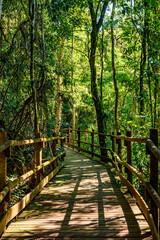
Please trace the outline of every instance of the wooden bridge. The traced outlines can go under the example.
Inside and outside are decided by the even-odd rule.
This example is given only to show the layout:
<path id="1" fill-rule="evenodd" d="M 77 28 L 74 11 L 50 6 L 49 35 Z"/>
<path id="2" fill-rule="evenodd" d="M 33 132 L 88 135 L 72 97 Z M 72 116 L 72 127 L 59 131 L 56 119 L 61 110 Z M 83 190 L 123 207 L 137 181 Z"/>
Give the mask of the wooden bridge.
<path id="1" fill-rule="evenodd" d="M 91 155 L 92 159 L 69 148 L 66 148 L 66 155 L 65 160 L 63 150 L 56 155 L 56 146 L 63 149 L 64 137 L 42 138 L 38 133 L 36 139 L 32 140 L 10 141 L 6 141 L 6 134 L 1 134 L 0 143 L 0 169 L 1 173 L 0 178 L 0 213 L 1 217 L 0 222 L 0 233 L 3 239 L 89 239 L 159 239 L 159 214 L 160 199 L 155 185 L 158 174 L 158 168 L 154 168 L 160 159 L 160 152 L 156 146 L 158 137 L 156 130 L 151 130 L 151 134 L 150 139 L 144 139 L 128 137 L 117 135 L 105 135 L 111 138 L 112 145 L 111 149 L 109 149 L 112 163 L 104 164 L 105 156 L 102 156 L 96 152 L 95 148 L 101 148 L 93 143 L 95 135 L 104 134 L 92 132 L 77 130 L 76 133 L 77 138 L 71 140 L 71 134 L 69 129 L 67 133 L 66 145 L 76 148 L 80 151 Z M 35 144 L 34 168 L 18 178 L 11 183 L 6 184 L 6 174 L 7 164 L 6 157 L 11 155 L 10 148 L 14 146 L 27 144 Z M 144 179 L 141 173 L 131 166 L 131 142 L 140 142 L 147 145 L 147 152 L 151 155 L 150 160 L 150 172 L 151 178 L 150 182 Z M 19 202 L 7 209 L 7 203 L 10 199 L 10 191 L 18 184 L 26 184 L 26 179 L 29 179 L 34 187 L 32 191 L 22 198 Z M 132 185 L 132 172 L 140 179 L 147 191 L 146 197 L 150 199 L 151 205 L 148 206 L 138 191 Z M 52 160 L 42 160 L 42 149 L 48 145 L 52 150 Z M 125 140 L 125 145 L 127 149 L 127 161 L 120 160 L 121 154 L 122 140 Z M 85 132 L 91 135 L 91 142 L 87 142 L 81 139 L 81 134 Z M 123 166 L 128 169 L 126 177 L 123 170 Z M 52 166 L 49 174 L 46 166 Z M 83 145 L 89 145 L 91 150 L 86 149 Z M 103 162 L 93 159 L 99 157 Z M 47 173 L 42 177 L 46 169 Z M 153 183 L 152 175 L 154 175 L 154 183 Z M 41 192 L 35 199 L 35 197 L 41 190 Z M 49 142 L 53 145 L 43 143 Z M 152 161 L 155 161 L 152 168 Z M 122 185 L 121 181 L 126 185 Z M 134 199 L 130 194 L 134 195 Z"/>

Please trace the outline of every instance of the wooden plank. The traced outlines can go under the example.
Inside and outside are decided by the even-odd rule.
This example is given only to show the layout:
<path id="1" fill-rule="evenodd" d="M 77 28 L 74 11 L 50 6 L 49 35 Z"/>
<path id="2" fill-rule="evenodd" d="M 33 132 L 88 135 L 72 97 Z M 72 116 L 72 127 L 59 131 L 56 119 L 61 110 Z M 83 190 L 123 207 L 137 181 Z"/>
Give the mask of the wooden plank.
<path id="1" fill-rule="evenodd" d="M 67 145 L 77 149 L 81 151 L 82 152 L 84 152 L 92 155 L 92 151 L 86 150 L 82 148 L 80 148 L 74 145 L 69 143 L 64 143 Z M 103 160 L 110 161 L 110 159 L 106 157 L 96 153 L 93 153 L 93 157 L 94 156 Z"/>
<path id="2" fill-rule="evenodd" d="M 117 182 L 117 178 L 114 174 L 114 169 L 99 162 L 91 160 L 83 155 L 78 153 L 75 151 L 67 150 L 67 156 L 65 159 L 65 168 L 51 181 L 49 183 L 27 208 L 21 213 L 16 222 L 11 223 L 2 238 L 3 239 L 11 238 L 34 239 L 77 239 L 75 238 L 84 239 L 145 239 L 151 236 L 149 227 L 139 208 L 129 194 L 125 193 L 128 188 L 120 188 L 120 186 Z"/>

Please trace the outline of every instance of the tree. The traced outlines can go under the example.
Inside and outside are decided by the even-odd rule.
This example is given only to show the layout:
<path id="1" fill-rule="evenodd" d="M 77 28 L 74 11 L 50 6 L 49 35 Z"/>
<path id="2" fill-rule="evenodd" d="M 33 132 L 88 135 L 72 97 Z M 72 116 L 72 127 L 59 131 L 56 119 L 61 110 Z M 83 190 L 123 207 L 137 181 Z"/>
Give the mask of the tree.
<path id="1" fill-rule="evenodd" d="M 31 21 L 31 28 L 30 32 L 31 36 L 31 45 L 30 52 L 31 50 L 30 63 L 30 77 L 32 90 L 34 106 L 34 132 L 37 133 L 39 132 L 38 117 L 38 110 L 37 95 L 37 91 L 35 82 L 34 73 L 34 37 L 35 19 L 35 0 L 30 0 L 29 3 L 29 13 Z"/>
<path id="2" fill-rule="evenodd" d="M 102 134 L 105 130 L 104 119 L 104 113 L 103 104 L 101 100 L 98 92 L 97 81 L 96 59 L 96 51 L 97 47 L 98 35 L 100 28 L 102 27 L 103 21 L 105 14 L 109 1 L 105 0 L 106 1 L 99 1 L 96 7 L 94 9 L 94 5 L 92 1 L 88 0 L 88 5 L 89 7 L 92 24 L 91 37 L 91 47 L 89 59 L 91 75 L 91 88 L 92 96 L 94 103 L 96 111 L 98 130 Z M 106 147 L 105 138 L 103 135 L 99 135 L 99 142 L 101 147 Z M 101 153 L 104 157 L 106 155 L 106 151 L 102 148 L 101 149 Z M 100 16 L 98 16 L 98 14 L 100 7 L 100 3 L 103 4 L 102 7 L 102 11 L 100 12 Z"/>
<path id="3" fill-rule="evenodd" d="M 114 30 L 114 19 L 116 3 L 116 0 L 113 0 L 113 6 L 111 16 L 111 34 L 112 50 L 112 64 L 113 78 L 115 93 L 116 97 L 115 98 L 115 128 L 118 133 L 119 131 L 118 114 L 118 107 L 119 95 L 117 82 L 116 75 L 115 58 L 115 47 Z"/>

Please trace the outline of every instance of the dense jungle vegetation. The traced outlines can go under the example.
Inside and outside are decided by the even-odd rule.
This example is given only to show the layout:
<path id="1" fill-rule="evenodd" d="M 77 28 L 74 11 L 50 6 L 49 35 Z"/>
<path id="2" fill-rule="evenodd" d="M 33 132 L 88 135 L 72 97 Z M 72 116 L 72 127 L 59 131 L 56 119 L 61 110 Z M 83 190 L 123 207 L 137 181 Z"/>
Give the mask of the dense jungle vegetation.
<path id="1" fill-rule="evenodd" d="M 156 0 L 111 0 L 28 0 L 0 0 L 0 119 L 0 130 L 8 132 L 8 139 L 23 139 L 32 138 L 36 132 L 41 131 L 44 136 L 53 136 L 53 130 L 58 134 L 60 129 L 67 127 L 94 130 L 108 133 L 119 131 L 123 134 L 127 130 L 132 130 L 132 136 L 149 136 L 149 128 L 159 128 L 160 124 L 159 118 L 160 112 L 159 98 L 160 58 L 160 2 Z M 26 158 L 30 160 L 32 149 L 26 149 L 20 154 L 15 155 L 16 161 L 22 165 Z M 140 148 L 137 143 L 134 151 L 138 154 L 135 160 L 142 167 Z M 100 141 L 103 147 L 106 143 L 102 137 Z"/>

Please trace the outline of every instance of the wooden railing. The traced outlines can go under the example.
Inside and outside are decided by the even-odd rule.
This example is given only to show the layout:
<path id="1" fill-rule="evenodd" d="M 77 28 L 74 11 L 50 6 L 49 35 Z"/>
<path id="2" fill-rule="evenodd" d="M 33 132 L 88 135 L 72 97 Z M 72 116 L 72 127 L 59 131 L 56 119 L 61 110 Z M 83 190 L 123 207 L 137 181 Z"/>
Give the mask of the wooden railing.
<path id="1" fill-rule="evenodd" d="M 72 129 L 65 129 L 66 135 L 66 140 L 65 145 L 75 148 L 80 152 L 81 151 L 91 155 L 93 159 L 93 157 L 97 157 L 104 161 L 111 161 L 116 169 L 119 176 L 121 180 L 127 187 L 130 192 L 135 198 L 137 202 L 142 210 L 145 217 L 150 227 L 152 234 L 154 240 L 159 239 L 159 215 L 160 201 L 160 197 L 158 193 L 158 164 L 160 161 L 160 151 L 158 148 L 158 132 L 155 128 L 150 130 L 150 138 L 139 138 L 131 137 L 131 132 L 127 130 L 126 136 L 121 136 L 120 132 L 116 135 L 112 134 L 99 133 L 92 131 L 76 129 L 74 135 L 77 136 L 74 140 L 72 137 Z M 140 143 L 146 145 L 146 153 L 150 155 L 150 161 L 149 165 L 150 167 L 150 171 L 149 182 L 142 173 L 139 172 L 136 168 L 132 166 L 132 142 Z M 110 138 L 111 142 L 111 148 L 106 148 L 106 150 L 110 152 L 110 159 L 108 159 L 108 156 L 102 156 L 98 153 L 95 152 L 95 148 L 102 148 L 94 142 L 95 136 L 100 134 Z M 147 205 L 146 201 L 144 199 L 138 191 L 133 187 L 132 180 L 132 176 L 133 174 L 137 177 L 146 190 L 146 199 L 149 198 L 151 203 Z M 90 134 L 90 142 L 81 141 L 81 134 L 84 133 Z M 122 141 L 124 141 L 124 145 L 126 148 L 126 155 L 125 160 L 122 161 Z M 81 144 L 90 146 L 90 150 L 81 147 Z M 127 175 L 125 178 L 125 172 Z"/>
<path id="2" fill-rule="evenodd" d="M 21 140 L 17 141 L 13 140 L 7 141 L 7 133 L 0 133 L 0 235 L 3 233 L 8 222 L 12 220 L 20 211 L 25 208 L 42 189 L 58 172 L 64 165 L 63 163 L 64 153 L 63 145 L 64 141 L 64 137 L 60 137 L 42 138 L 40 133 L 36 133 L 36 139 Z M 7 157 L 11 157 L 11 150 L 12 146 L 31 145 L 29 144 L 34 144 L 35 149 L 33 161 L 34 169 L 31 170 L 22 175 L 17 178 L 12 182 L 6 183 L 7 175 Z M 11 199 L 11 191 L 17 184 L 21 184 L 26 183 L 27 180 L 30 180 L 30 185 L 32 185 L 32 190 L 17 203 L 9 208 L 6 207 Z M 45 148 L 45 142 L 49 142 L 50 149 L 52 154 L 52 159 L 48 160 L 42 160 L 42 149 Z M 43 177 L 45 171 L 45 167 L 51 165 L 52 171 L 48 175 Z M 60 148 L 63 150 L 57 156 L 56 150 L 56 146 L 58 143 L 60 140 Z M 63 160 L 58 163 L 58 162 L 59 159 Z M 52 149 L 50 143 L 52 141 Z"/>

